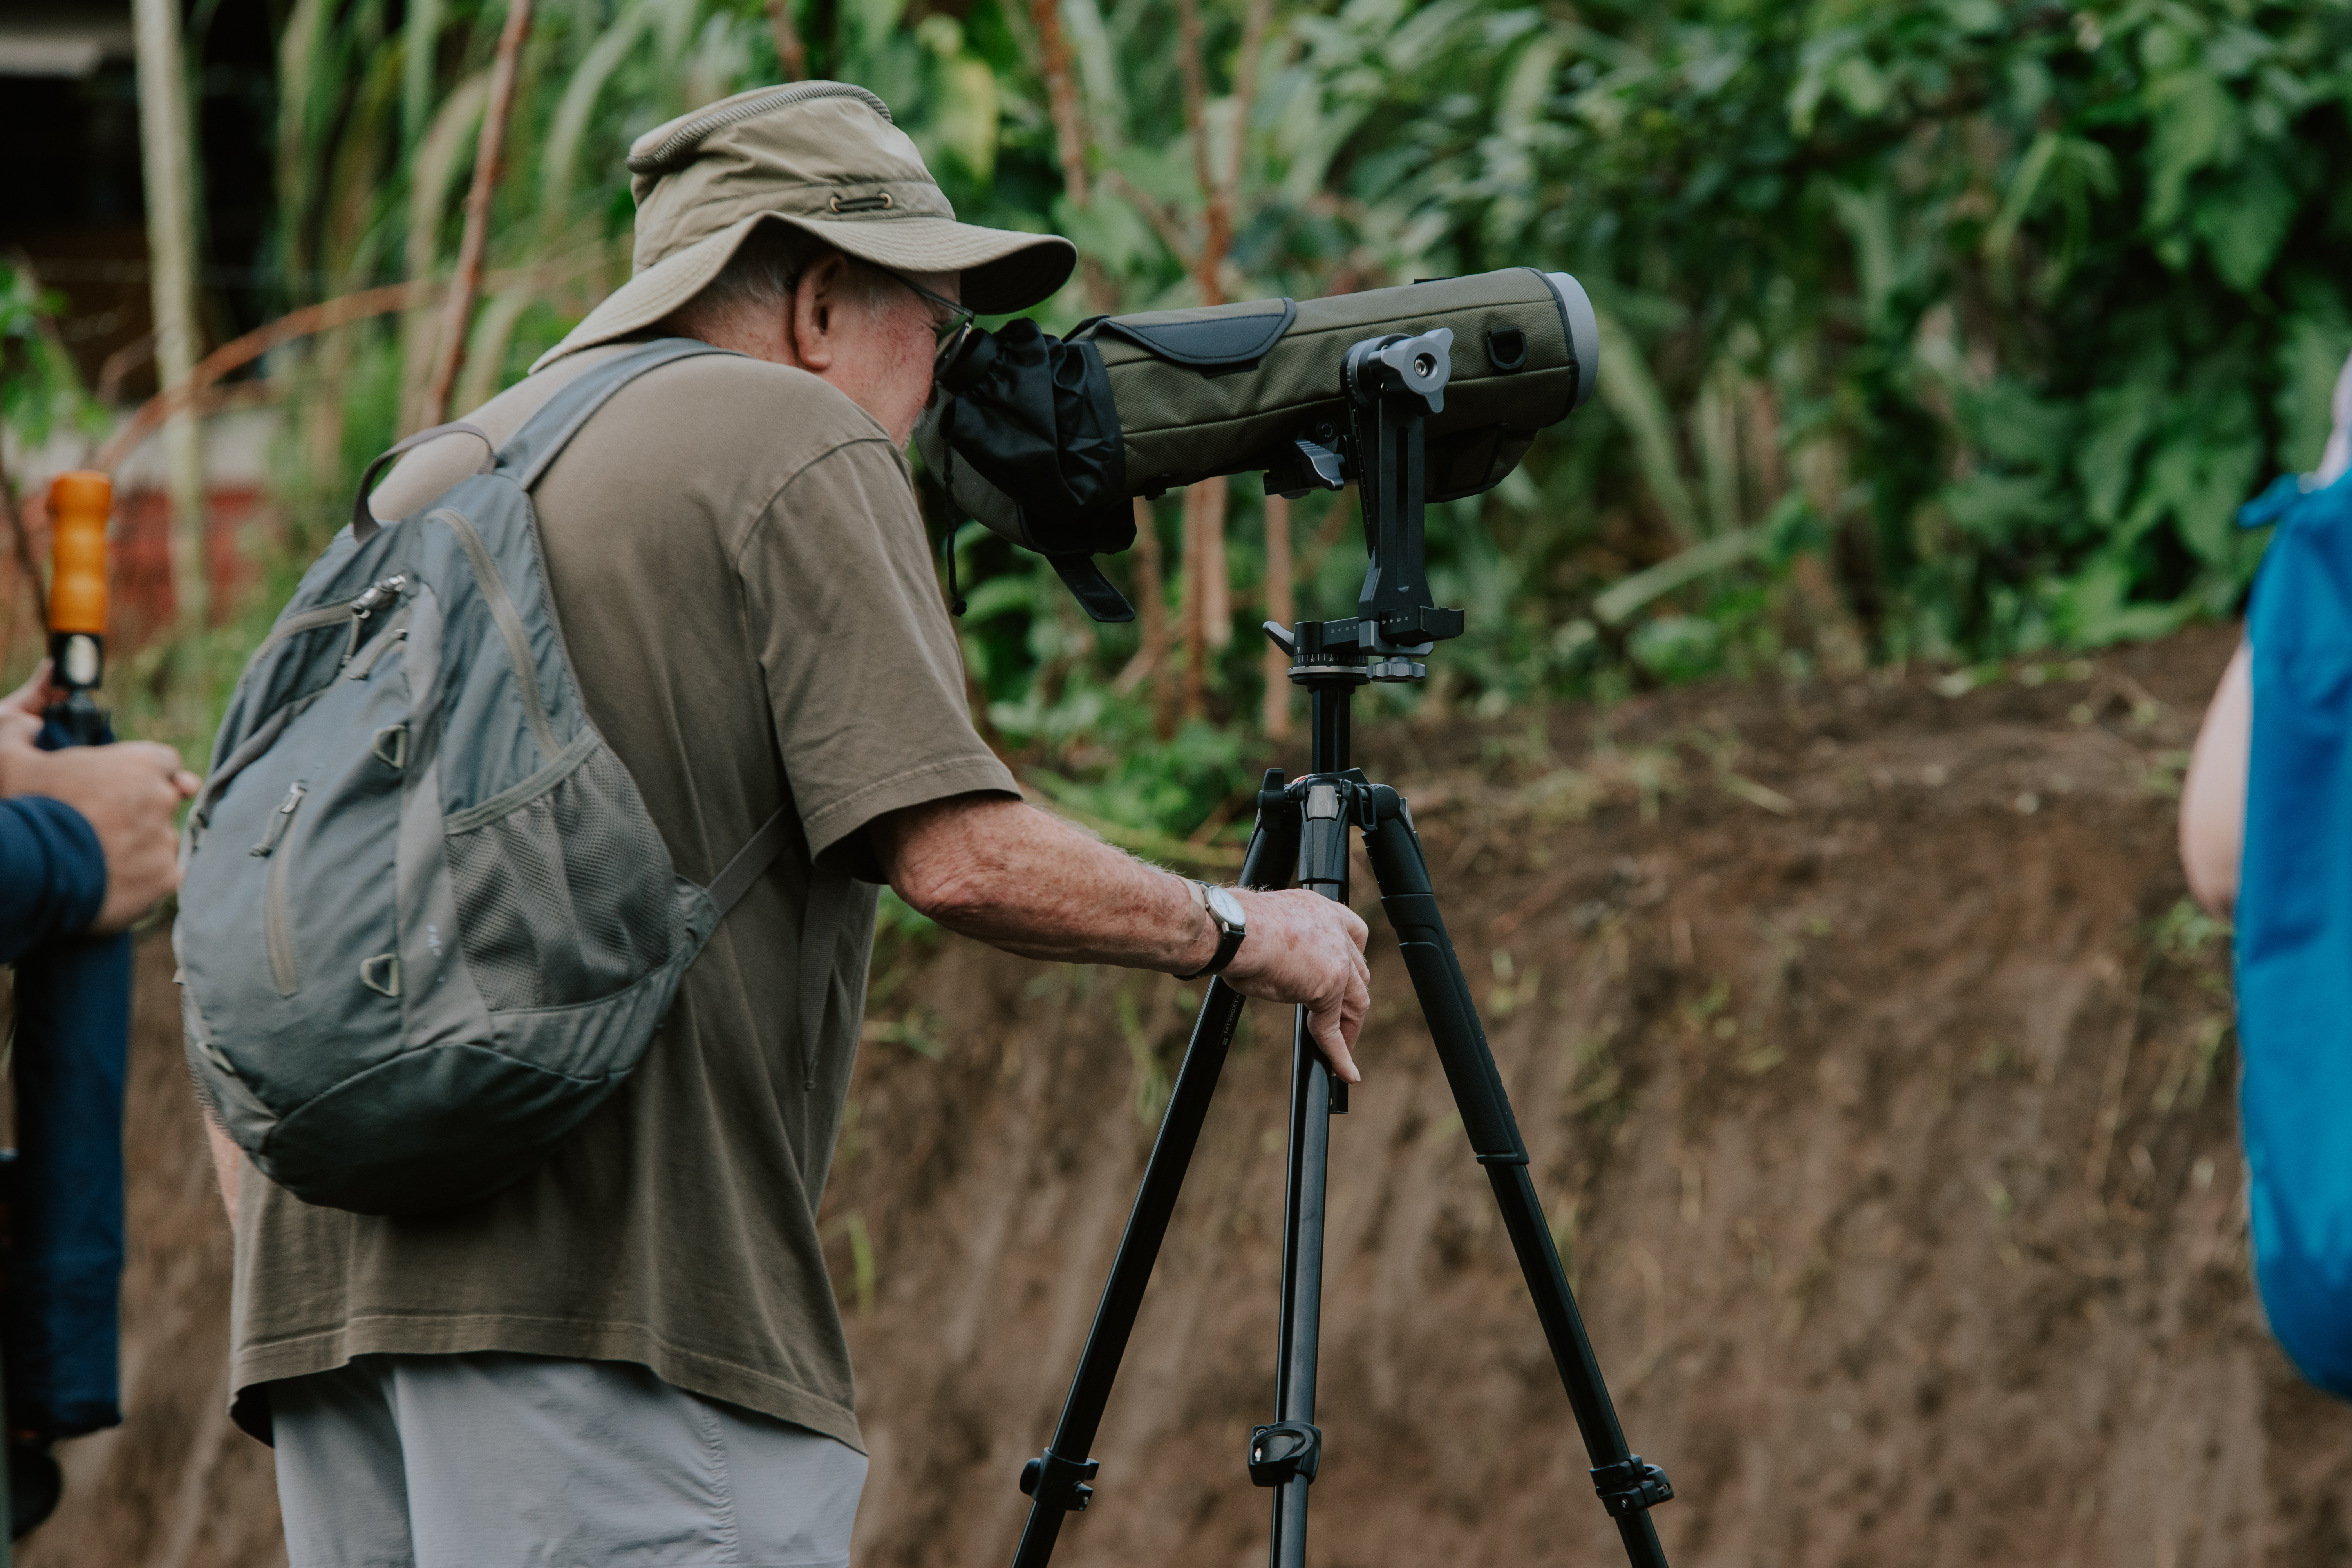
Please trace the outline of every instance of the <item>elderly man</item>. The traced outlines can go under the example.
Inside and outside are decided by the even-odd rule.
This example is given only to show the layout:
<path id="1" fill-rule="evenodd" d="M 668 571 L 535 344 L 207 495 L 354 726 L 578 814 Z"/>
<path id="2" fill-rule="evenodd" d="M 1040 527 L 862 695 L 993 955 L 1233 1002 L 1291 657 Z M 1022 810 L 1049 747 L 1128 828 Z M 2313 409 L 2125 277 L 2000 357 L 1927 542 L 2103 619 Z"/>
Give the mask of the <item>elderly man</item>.
<path id="1" fill-rule="evenodd" d="M 515 386 L 467 417 L 501 440 L 585 366 L 644 337 L 689 335 L 730 351 L 662 366 L 617 394 L 535 489 L 546 568 L 589 711 L 633 775 L 681 874 L 705 879 L 782 805 L 796 837 L 718 931 L 634 1079 L 530 1176 L 483 1201 L 420 1218 L 382 1218 L 306 1205 L 215 1144 L 237 1235 L 233 1377 L 240 1422 L 274 1440 L 292 1568 L 843 1564 L 864 1467 L 847 1357 L 814 1216 L 845 1104 L 879 880 L 948 927 L 1026 956 L 1223 975 L 1245 994 L 1310 1007 L 1312 1030 L 1342 1079 L 1368 1003 L 1361 921 L 1312 893 L 1211 891 L 1130 858 L 1021 803 L 1013 778 L 976 736 L 901 450 L 930 393 L 935 356 L 974 311 L 1018 311 L 1051 295 L 1074 265 L 1067 240 L 962 226 L 879 100 L 855 86 L 817 81 L 745 93 L 651 132 L 633 147 L 636 273 Z M 799 1040 L 796 949 L 815 887 L 857 878 L 814 1040 Z M 475 467 L 479 446 L 461 437 L 418 447 L 373 498 L 379 517 L 407 515 Z"/>

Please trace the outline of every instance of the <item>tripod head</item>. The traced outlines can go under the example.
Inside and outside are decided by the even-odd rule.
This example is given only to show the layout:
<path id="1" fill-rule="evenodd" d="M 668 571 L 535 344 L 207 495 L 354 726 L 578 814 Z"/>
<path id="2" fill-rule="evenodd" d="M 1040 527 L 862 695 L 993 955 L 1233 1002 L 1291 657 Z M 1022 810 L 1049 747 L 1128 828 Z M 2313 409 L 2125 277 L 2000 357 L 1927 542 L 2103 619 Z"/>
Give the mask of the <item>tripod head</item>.
<path id="1" fill-rule="evenodd" d="M 1294 628 L 1267 621 L 1265 634 L 1293 659 L 1289 679 L 1308 688 L 1425 679 L 1425 658 L 1437 641 L 1457 637 L 1465 629 L 1464 611 L 1435 606 L 1425 572 L 1424 441 L 1427 418 L 1444 411 L 1445 388 L 1451 377 L 1453 331 L 1440 327 L 1416 335 L 1392 334 L 1359 341 L 1346 353 L 1342 376 L 1349 426 L 1344 437 L 1328 426 L 1292 443 L 1294 452 L 1265 479 L 1266 492 L 1296 498 L 1313 489 L 1337 489 L 1351 479 L 1358 483 L 1368 560 L 1356 617 L 1300 624 Z"/>

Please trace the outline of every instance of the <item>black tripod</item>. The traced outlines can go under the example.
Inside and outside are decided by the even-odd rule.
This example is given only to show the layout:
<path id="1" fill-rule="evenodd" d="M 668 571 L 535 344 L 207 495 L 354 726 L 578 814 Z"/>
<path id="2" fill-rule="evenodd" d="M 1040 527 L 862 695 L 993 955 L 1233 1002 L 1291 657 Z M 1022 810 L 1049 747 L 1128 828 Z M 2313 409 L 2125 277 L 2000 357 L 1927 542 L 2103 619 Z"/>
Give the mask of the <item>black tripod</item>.
<path id="1" fill-rule="evenodd" d="M 1351 426 L 1344 440 L 1325 430 L 1266 480 L 1270 492 L 1359 482 L 1370 561 L 1356 618 L 1265 628 L 1293 658 L 1289 678 L 1310 693 L 1312 772 L 1287 784 L 1279 771 L 1267 773 L 1240 880 L 1253 889 L 1303 885 L 1337 900 L 1348 898 L 1348 830 L 1358 829 L 1475 1155 L 1485 1168 L 1592 1462 L 1591 1478 L 1635 1568 L 1664 1568 L 1665 1557 L 1646 1510 L 1674 1495 L 1664 1472 L 1629 1451 L 1528 1171 L 1528 1157 L 1442 917 L 1405 800 L 1349 765 L 1349 712 L 1354 689 L 1369 681 L 1419 679 L 1435 641 L 1461 635 L 1464 613 L 1433 607 L 1423 573 L 1423 437 L 1425 415 L 1442 410 L 1453 334 L 1442 329 L 1416 338 L 1389 337 L 1355 344 L 1345 360 Z M 1021 1488 L 1034 1499 L 1013 1568 L 1045 1568 L 1066 1513 L 1087 1508 L 1097 1463 L 1087 1458 L 1244 1001 L 1218 980 L 1210 985 L 1050 1447 L 1024 1468 Z M 1271 1568 L 1303 1568 L 1309 1489 L 1319 1465 L 1319 1431 L 1314 1425 L 1329 1115 L 1346 1111 L 1346 1085 L 1331 1078 L 1307 1029 L 1303 1007 L 1295 1023 L 1276 1422 L 1254 1428 L 1246 1464 L 1253 1484 L 1274 1489 Z"/>

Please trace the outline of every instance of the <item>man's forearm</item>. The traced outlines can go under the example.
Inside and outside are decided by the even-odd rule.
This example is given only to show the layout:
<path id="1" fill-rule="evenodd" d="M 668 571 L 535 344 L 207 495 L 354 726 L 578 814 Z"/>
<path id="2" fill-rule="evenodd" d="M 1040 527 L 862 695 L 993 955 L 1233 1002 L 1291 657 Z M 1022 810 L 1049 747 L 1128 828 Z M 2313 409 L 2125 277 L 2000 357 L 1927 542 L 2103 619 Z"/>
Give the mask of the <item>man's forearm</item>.
<path id="1" fill-rule="evenodd" d="M 870 828 L 895 889 L 914 907 L 952 930 L 1024 956 L 1192 973 L 1213 958 L 1220 936 L 1182 879 L 1155 868 L 1034 807 L 998 797 L 967 795 L 892 814 Z M 1242 995 L 1307 1007 L 1309 1031 L 1340 1079 L 1359 1081 L 1351 1049 L 1370 1005 L 1365 926 L 1352 911 L 1314 891 L 1296 889 L 1240 893 L 1248 931 L 1223 976 Z"/>
<path id="2" fill-rule="evenodd" d="M 900 813 L 889 821 L 881 847 L 896 889 L 910 905 L 950 929 L 1027 957 L 1189 973 L 1206 963 L 1216 949 L 1216 934 L 1182 879 L 1144 863 L 1041 810 L 1016 801 L 961 797 Z"/>

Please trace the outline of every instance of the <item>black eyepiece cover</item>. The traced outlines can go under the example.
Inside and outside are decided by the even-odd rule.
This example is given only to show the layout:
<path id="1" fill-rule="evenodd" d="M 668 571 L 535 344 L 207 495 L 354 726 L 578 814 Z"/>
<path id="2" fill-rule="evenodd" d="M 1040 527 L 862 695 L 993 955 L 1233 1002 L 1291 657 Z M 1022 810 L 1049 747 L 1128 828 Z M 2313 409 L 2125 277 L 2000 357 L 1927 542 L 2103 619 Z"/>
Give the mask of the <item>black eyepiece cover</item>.
<path id="1" fill-rule="evenodd" d="M 941 390 L 955 400 L 942 414 L 941 429 L 956 458 L 1017 502 L 1026 537 L 1013 542 L 1048 555 L 1088 555 L 1123 552 L 1135 538 L 1119 421 L 1106 366 L 1091 342 L 1067 342 L 1043 332 L 1033 320 L 1022 317 L 992 333 L 979 332 L 941 376 Z"/>

